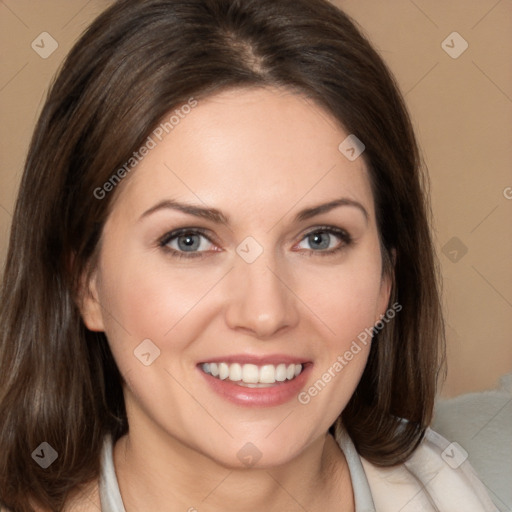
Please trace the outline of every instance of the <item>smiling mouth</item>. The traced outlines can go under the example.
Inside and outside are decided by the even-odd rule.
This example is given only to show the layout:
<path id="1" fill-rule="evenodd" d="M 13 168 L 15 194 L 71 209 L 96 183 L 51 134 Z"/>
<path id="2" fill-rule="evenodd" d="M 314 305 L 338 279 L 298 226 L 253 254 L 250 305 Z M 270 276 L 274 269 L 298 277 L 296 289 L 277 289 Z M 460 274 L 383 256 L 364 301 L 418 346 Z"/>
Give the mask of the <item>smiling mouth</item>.
<path id="1" fill-rule="evenodd" d="M 250 364 L 229 363 L 223 362 L 218 363 L 212 362 L 206 362 L 199 365 L 203 372 L 219 380 L 227 380 L 242 386 L 254 388 L 259 388 L 268 387 L 294 380 L 304 370 L 305 364 L 287 364 L 283 363 L 275 365 L 271 364 L 260 365 Z"/>

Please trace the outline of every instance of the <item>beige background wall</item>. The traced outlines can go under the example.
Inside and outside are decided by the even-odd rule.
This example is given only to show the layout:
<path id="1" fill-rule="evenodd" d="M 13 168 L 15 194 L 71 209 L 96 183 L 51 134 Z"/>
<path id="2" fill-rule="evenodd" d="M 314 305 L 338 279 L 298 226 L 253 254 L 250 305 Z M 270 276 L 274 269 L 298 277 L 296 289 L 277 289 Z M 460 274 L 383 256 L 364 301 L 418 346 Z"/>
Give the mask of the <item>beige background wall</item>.
<path id="1" fill-rule="evenodd" d="M 448 378 L 442 393 L 447 396 L 494 387 L 499 376 L 512 370 L 512 37 L 512 0 L 387 0 L 336 0 L 337 4 L 358 22 L 394 72 L 407 101 L 431 176 L 435 239 L 442 267 L 448 342 Z M 31 132 L 53 74 L 71 46 L 90 21 L 111 2 L 104 0 L 0 0 L 0 40 L 2 51 L 0 73 L 0 156 L 0 263 L 4 261 L 13 205 Z M 45 32 L 59 44 L 52 54 L 43 59 L 55 44 Z"/>

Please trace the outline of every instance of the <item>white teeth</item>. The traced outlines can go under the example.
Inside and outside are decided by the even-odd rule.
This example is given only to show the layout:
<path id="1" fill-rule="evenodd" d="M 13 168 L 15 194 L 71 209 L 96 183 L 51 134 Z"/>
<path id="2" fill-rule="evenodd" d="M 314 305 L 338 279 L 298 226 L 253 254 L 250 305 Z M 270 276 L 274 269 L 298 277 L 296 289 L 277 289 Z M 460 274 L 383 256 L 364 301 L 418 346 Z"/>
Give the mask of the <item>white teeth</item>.
<path id="1" fill-rule="evenodd" d="M 217 363 L 210 363 L 209 365 L 209 374 L 210 372 L 212 376 L 217 377 L 219 374 L 218 366 Z M 205 369 L 203 365 L 203 369 L 207 374 L 208 372 L 208 370 Z M 207 364 L 209 363 L 204 363 Z"/>
<path id="2" fill-rule="evenodd" d="M 275 376 L 275 377 L 278 382 L 282 382 L 286 380 L 287 374 L 286 369 L 286 365 L 284 364 L 279 364 L 276 369 Z"/>
<path id="3" fill-rule="evenodd" d="M 257 366 L 253 364 L 244 364 L 242 368 L 242 381 L 246 383 L 253 383 L 255 384 L 259 382 L 259 370 Z"/>
<path id="4" fill-rule="evenodd" d="M 235 382 L 243 380 L 242 379 L 242 369 L 241 365 L 237 363 L 230 364 L 229 379 L 230 380 Z"/>
<path id="5" fill-rule="evenodd" d="M 266 387 L 275 383 L 293 379 L 301 373 L 303 368 L 302 364 L 291 364 L 287 365 L 283 363 L 276 365 L 268 364 L 260 366 L 253 364 L 244 364 L 234 363 L 230 364 L 222 362 L 220 363 L 202 363 L 202 370 L 206 373 L 223 380 L 227 379 L 234 382 L 239 382 L 241 386 L 247 384 L 247 387 Z"/>
<path id="6" fill-rule="evenodd" d="M 265 365 L 260 368 L 259 379 L 259 383 L 264 383 L 271 384 L 275 382 L 275 369 L 273 365 Z"/>
<path id="7" fill-rule="evenodd" d="M 220 363 L 219 366 L 219 379 L 224 380 L 229 376 L 229 365 L 228 367 L 227 363 Z"/>

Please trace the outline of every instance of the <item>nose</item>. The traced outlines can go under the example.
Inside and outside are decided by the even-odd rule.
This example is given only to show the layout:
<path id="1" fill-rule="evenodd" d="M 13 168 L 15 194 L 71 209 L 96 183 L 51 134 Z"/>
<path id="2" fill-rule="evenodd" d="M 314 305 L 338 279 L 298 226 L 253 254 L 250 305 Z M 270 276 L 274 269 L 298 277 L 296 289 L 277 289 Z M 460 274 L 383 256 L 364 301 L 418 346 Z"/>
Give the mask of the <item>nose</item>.
<path id="1" fill-rule="evenodd" d="M 229 279 L 227 283 L 229 299 L 226 311 L 226 322 L 231 329 L 241 331 L 262 339 L 268 339 L 280 332 L 298 325 L 299 317 L 297 298 L 294 293 L 291 278 L 292 273 L 285 271 L 284 264 L 278 267 L 273 258 L 265 257 L 265 253 L 252 263 L 247 263 L 241 259 L 235 264 L 235 268 L 230 272 Z"/>

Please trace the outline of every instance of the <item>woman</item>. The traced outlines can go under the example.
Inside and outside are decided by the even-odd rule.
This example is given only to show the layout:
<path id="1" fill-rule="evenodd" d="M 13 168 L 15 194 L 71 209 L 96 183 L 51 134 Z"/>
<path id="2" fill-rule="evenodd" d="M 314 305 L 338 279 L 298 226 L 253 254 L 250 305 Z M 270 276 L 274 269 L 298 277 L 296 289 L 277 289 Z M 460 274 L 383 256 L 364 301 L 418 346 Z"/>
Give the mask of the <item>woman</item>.
<path id="1" fill-rule="evenodd" d="M 385 511 L 408 510 L 479 511 L 495 509 L 458 448 L 429 430 L 444 337 L 424 180 L 409 118 L 388 69 L 346 15 L 324 0 L 120 0 L 99 17 L 71 51 L 49 95 L 34 134 L 16 207 L 1 300 L 0 503 L 12 511 L 44 510 L 163 511 L 274 510 Z"/>

